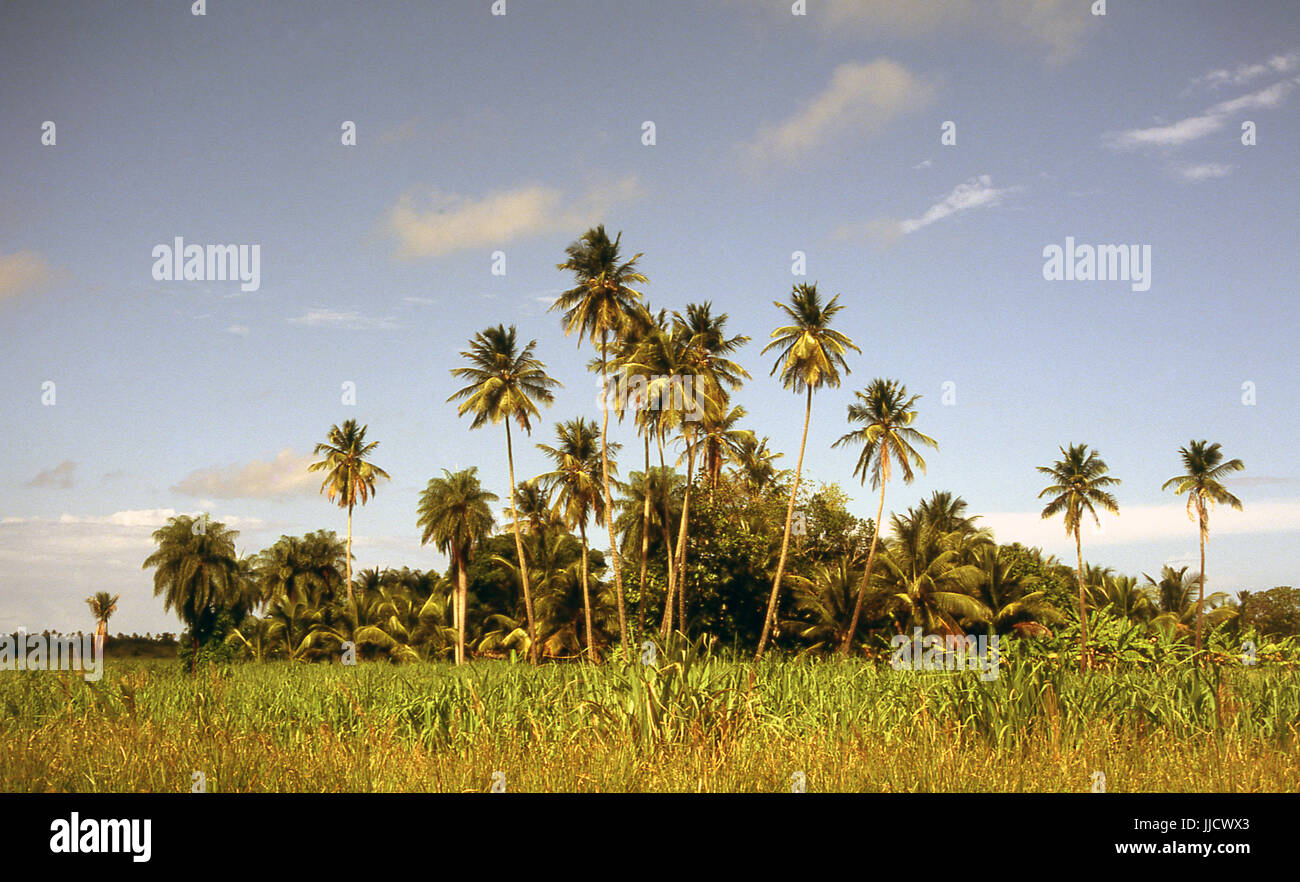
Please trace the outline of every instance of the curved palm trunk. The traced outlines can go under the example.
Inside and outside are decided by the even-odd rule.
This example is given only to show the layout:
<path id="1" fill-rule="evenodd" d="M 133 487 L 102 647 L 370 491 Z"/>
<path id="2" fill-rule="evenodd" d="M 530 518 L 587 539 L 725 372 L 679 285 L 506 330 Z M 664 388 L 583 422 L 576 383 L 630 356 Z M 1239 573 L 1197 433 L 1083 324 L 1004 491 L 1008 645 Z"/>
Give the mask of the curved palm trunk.
<path id="1" fill-rule="evenodd" d="M 529 578 L 520 531 L 516 503 L 516 487 L 512 448 L 512 442 L 509 422 L 507 419 L 506 424 L 507 447 L 510 485 L 510 502 L 514 536 L 520 570 L 520 575 L 524 596 L 530 646 L 529 653 L 530 661 L 537 663 L 540 647 L 537 642 Z"/>
<path id="2" fill-rule="evenodd" d="M 665 595 L 664 612 L 660 627 L 661 638 L 666 640 L 672 625 L 672 614 L 676 584 L 676 556 L 671 534 L 670 499 L 670 494 L 666 493 L 664 501 L 664 516 L 663 527 L 667 559 L 668 585 Z M 661 469 L 666 475 L 666 467 L 663 446 L 663 435 L 661 430 L 658 434 L 658 447 Z"/>
<path id="3" fill-rule="evenodd" d="M 647 427 L 644 439 L 644 471 L 645 479 L 643 513 L 641 558 L 639 580 L 638 621 L 637 629 L 638 639 L 644 634 L 645 621 L 644 621 L 649 540 L 648 535 L 651 507 L 650 478 L 649 474 L 650 462 L 650 445 L 649 430 Z"/>
<path id="4" fill-rule="evenodd" d="M 1081 624 L 1081 670 L 1085 671 L 1089 669 L 1088 648 L 1088 625 L 1086 616 L 1085 593 L 1081 547 L 1080 527 L 1076 525 L 1075 531 L 1079 589 L 1079 609 Z"/>
<path id="5" fill-rule="evenodd" d="M 687 445 L 688 460 L 687 481 L 685 491 L 683 508 L 677 544 L 677 573 L 678 629 L 685 633 L 687 624 L 685 599 L 686 579 L 686 540 L 696 447 L 688 438 Z"/>
<path id="6" fill-rule="evenodd" d="M 619 621 L 621 651 L 626 653 L 627 643 L 624 597 L 618 546 L 616 542 L 612 514 L 613 509 L 607 450 L 607 431 L 609 415 L 609 406 L 607 401 L 602 401 L 603 416 L 601 434 L 601 449 L 603 482 L 605 498 L 605 519 L 610 545 L 610 556 L 613 566 Z M 601 350 L 601 367 L 602 385 L 607 379 L 607 367 L 606 363 L 607 333 L 602 333 Z"/>
<path id="7" fill-rule="evenodd" d="M 811 412 L 812 390 L 810 385 L 807 390 L 805 419 L 798 458 L 785 521 L 781 551 L 776 575 L 774 580 L 764 624 L 755 658 L 756 663 L 761 658 L 766 648 L 776 615 L 779 593 L 787 557 L 793 515 L 805 451 Z"/>
<path id="8" fill-rule="evenodd" d="M 593 636 L 592 614 L 589 591 L 588 558 L 588 545 L 585 527 L 585 523 L 579 525 L 582 549 L 582 559 L 581 566 L 585 624 L 587 646 L 589 658 L 593 661 L 597 660 Z"/>
<path id="9" fill-rule="evenodd" d="M 348 533 L 346 553 L 346 564 L 347 594 L 349 605 L 355 609 L 355 602 L 353 594 L 352 581 L 352 527 L 353 505 L 350 503 L 348 507 Z"/>
<path id="10" fill-rule="evenodd" d="M 880 497 L 873 535 L 865 570 L 864 575 L 855 605 L 849 628 L 840 649 L 840 655 L 845 658 L 849 653 L 852 641 L 858 625 L 865 596 L 867 592 L 876 553 L 884 502 L 885 488 L 887 482 L 882 476 Z"/>

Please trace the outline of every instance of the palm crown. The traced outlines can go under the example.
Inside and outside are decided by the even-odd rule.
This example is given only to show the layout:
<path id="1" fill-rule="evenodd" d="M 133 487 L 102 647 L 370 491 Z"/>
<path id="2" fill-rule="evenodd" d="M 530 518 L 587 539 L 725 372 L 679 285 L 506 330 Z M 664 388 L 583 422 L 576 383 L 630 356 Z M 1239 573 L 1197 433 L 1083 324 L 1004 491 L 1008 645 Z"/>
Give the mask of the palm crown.
<path id="1" fill-rule="evenodd" d="M 850 372 L 844 357 L 848 350 L 861 351 L 847 336 L 830 328 L 831 319 L 843 308 L 837 303 L 839 294 L 823 305 L 815 284 L 798 284 L 793 290 L 789 303 L 774 302 L 787 316 L 793 324 L 779 327 L 771 332 L 771 341 L 761 351 L 765 354 L 774 348 L 780 351 L 771 372 L 775 376 L 779 371 L 784 387 L 800 393 L 806 388 L 837 387 L 840 381 L 840 368 L 846 374 Z"/>
<path id="2" fill-rule="evenodd" d="M 529 342 L 521 351 L 518 344 L 516 327 L 499 325 L 480 332 L 471 340 L 469 350 L 460 353 L 470 364 L 451 370 L 453 377 L 467 381 L 467 385 L 451 395 L 447 401 L 461 400 L 457 415 L 473 414 L 471 428 L 477 429 L 485 424 L 513 420 L 526 431 L 531 431 L 531 420 L 540 415 L 537 402 L 549 404 L 555 399 L 551 390 L 561 384 L 546 374 L 544 364 L 534 356 L 535 340 Z"/>

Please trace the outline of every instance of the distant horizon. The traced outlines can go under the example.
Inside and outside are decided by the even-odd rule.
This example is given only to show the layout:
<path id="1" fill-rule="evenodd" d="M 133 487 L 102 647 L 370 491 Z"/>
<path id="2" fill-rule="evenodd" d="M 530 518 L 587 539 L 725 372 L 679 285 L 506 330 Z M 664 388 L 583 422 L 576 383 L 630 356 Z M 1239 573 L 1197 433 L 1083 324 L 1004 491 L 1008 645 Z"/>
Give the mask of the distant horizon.
<path id="1" fill-rule="evenodd" d="M 1135 576 L 1199 562 L 1196 526 L 1162 482 L 1181 471 L 1177 450 L 1195 438 L 1218 442 L 1247 468 L 1227 481 L 1245 507 L 1212 511 L 1206 593 L 1295 586 L 1300 566 L 1300 478 L 1289 450 L 1300 421 L 1294 350 L 1300 307 L 1295 145 L 1300 142 L 1300 18 L 1281 0 L 1230 10 L 1207 0 L 1118 5 L 1095 17 L 1086 3 L 1045 0 L 1034 14 L 962 1 L 943 11 L 882 0 L 824 0 L 793 16 L 790 3 L 696 2 L 669 11 L 635 3 L 512 3 L 497 17 L 489 4 L 211 2 L 200 17 L 186 3 L 97 6 L 57 1 L 0 12 L 3 177 L 10 210 L 0 224 L 0 369 L 6 378 L 0 420 L 12 452 L 0 514 L 0 632 L 94 629 L 85 598 L 98 590 L 122 595 L 111 633 L 180 633 L 184 627 L 153 594 L 150 534 L 174 515 L 206 512 L 239 532 L 238 551 L 252 554 L 284 535 L 346 530 L 346 513 L 325 500 L 306 465 L 331 426 L 355 418 L 379 444 L 373 459 L 393 475 L 354 516 L 354 568 L 447 569 L 446 557 L 419 542 L 416 500 L 430 477 L 474 465 L 508 521 L 504 432 L 497 426 L 472 431 L 447 400 L 466 341 L 486 326 L 514 325 L 563 386 L 531 432 L 514 434 L 516 479 L 538 475 L 556 421 L 598 415 L 592 345 L 566 336 L 550 303 L 572 280 L 557 268 L 570 241 L 603 222 L 650 279 L 641 289 L 655 310 L 709 300 L 749 342 L 734 358 L 753 375 L 735 395 L 750 427 L 795 466 L 803 402 L 772 377 L 764 347 L 794 284 L 813 283 L 845 306 L 835 325 L 858 344 L 842 386 L 815 395 L 803 482 L 839 484 L 859 518 L 875 517 L 876 494 L 853 477 L 856 450 L 830 447 L 847 429 L 845 406 L 873 377 L 895 378 L 919 395 L 917 426 L 939 442 L 914 484 L 889 483 L 884 521 L 941 488 L 961 496 L 1000 542 L 1039 547 L 1072 567 L 1074 547 L 1059 518 L 1043 520 L 1039 467 L 1080 441 L 1097 450 L 1119 479 L 1120 513 L 1082 531 L 1084 561 Z M 640 444 L 629 420 L 609 420 L 622 477 L 640 469 Z M 591 45 L 618 45 L 620 62 L 592 70 Z"/>

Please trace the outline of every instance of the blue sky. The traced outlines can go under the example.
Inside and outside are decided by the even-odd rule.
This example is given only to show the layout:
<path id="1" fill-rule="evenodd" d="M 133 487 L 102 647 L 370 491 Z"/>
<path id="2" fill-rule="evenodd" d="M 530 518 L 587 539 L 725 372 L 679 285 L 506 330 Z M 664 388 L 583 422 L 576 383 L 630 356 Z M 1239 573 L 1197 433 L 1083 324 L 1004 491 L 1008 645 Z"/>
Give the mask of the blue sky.
<path id="1" fill-rule="evenodd" d="M 355 519 L 357 567 L 443 564 L 417 541 L 415 500 L 430 476 L 472 464 L 502 497 L 507 490 L 501 429 L 470 430 L 446 401 L 464 342 L 485 325 L 514 322 L 565 387 L 531 442 L 548 440 L 552 421 L 598 413 L 588 359 L 545 306 L 569 281 L 554 265 L 587 225 L 603 221 L 640 253 L 654 306 L 709 300 L 753 341 L 739 357 L 755 378 L 739 394 L 752 427 L 795 460 L 801 404 L 778 386 L 759 352 L 793 283 L 814 282 L 845 304 L 840 327 L 862 347 L 843 388 L 816 396 L 805 473 L 851 491 L 859 514 L 875 513 L 870 491 L 852 481 L 853 452 L 833 450 L 851 394 L 875 376 L 897 377 L 922 396 L 918 424 L 942 445 L 913 486 L 891 485 L 886 507 L 903 509 L 938 487 L 961 493 L 999 536 L 1071 554 L 1060 522 L 1041 522 L 1037 467 L 1079 440 L 1096 446 L 1120 479 L 1121 515 L 1084 537 L 1087 558 L 1135 574 L 1195 561 L 1195 529 L 1162 482 L 1178 471 L 1177 447 L 1204 436 L 1248 465 L 1235 487 L 1246 510 L 1213 515 L 1209 588 L 1234 591 L 1294 583 L 1300 560 L 1300 482 L 1292 452 L 1299 414 L 1292 348 L 1297 324 L 1296 142 L 1300 141 L 1300 20 L 1289 3 L 1111 3 L 1101 17 L 1085 2 L 810 0 L 802 17 L 786 2 L 508 2 L 497 17 L 488 2 L 261 3 L 210 0 L 202 17 L 185 2 L 0 4 L 0 171 L 7 210 L 0 217 L 0 426 L 10 444 L 0 512 L 0 628 L 89 627 L 83 598 L 97 589 L 122 594 L 114 631 L 181 630 L 152 595 L 149 534 L 171 514 L 207 511 L 241 529 L 240 548 L 253 553 L 282 534 L 346 526 L 302 467 L 331 424 L 356 417 L 380 443 L 375 459 L 395 477 Z M 238 281 L 155 281 L 152 249 L 179 236 L 189 243 L 259 245 L 260 288 L 242 292 Z M 1067 241 L 1150 247 L 1151 283 L 1045 280 L 1043 250 Z M 516 446 L 520 478 L 543 469 L 527 440 Z M 791 274 L 793 252 L 806 253 L 807 276 Z M 356 383 L 356 406 L 341 404 L 342 383 Z M 341 144 L 344 121 L 356 123 L 356 146 Z M 506 275 L 491 274 L 494 251 L 506 253 Z M 956 144 L 940 143 L 944 122 L 955 123 Z M 55 123 L 55 144 L 42 144 L 44 122 Z M 1244 122 L 1254 123 L 1256 144 L 1242 144 Z"/>

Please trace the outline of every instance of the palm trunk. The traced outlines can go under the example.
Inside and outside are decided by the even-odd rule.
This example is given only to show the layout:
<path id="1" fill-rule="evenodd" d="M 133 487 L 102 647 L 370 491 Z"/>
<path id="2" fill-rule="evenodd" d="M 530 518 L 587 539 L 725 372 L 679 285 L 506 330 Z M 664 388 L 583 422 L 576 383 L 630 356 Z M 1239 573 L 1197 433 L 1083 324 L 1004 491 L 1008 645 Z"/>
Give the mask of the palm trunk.
<path id="1" fill-rule="evenodd" d="M 638 624 L 637 628 L 638 640 L 644 633 L 644 621 L 649 540 L 648 536 L 651 506 L 650 481 L 649 471 L 650 465 L 650 443 L 649 430 L 647 426 L 644 441 L 644 472 L 645 478 L 644 491 L 642 543 L 639 585 L 638 616 Z"/>
<path id="2" fill-rule="evenodd" d="M 1200 567 L 1199 588 L 1195 648 L 1199 665 L 1202 636 L 1202 630 L 1205 578 L 1205 527 L 1203 509 L 1198 520 L 1198 525 L 1200 537 Z"/>
<path id="3" fill-rule="evenodd" d="M 520 570 L 521 582 L 524 594 L 526 615 L 530 642 L 529 653 L 530 660 L 536 664 L 540 648 L 537 642 L 531 593 L 526 561 L 520 531 L 516 503 L 516 488 L 511 435 L 509 421 L 505 423 L 506 430 L 510 488 L 510 502 L 514 536 Z"/>
<path id="4" fill-rule="evenodd" d="M 464 598 L 467 593 L 467 575 L 465 562 L 459 548 L 453 547 L 453 551 L 458 575 L 458 588 L 453 599 L 453 614 L 457 631 L 457 641 L 455 651 L 455 663 L 459 665 L 465 662 L 465 639 Z"/>
<path id="5" fill-rule="evenodd" d="M 1086 615 L 1085 594 L 1081 548 L 1080 528 L 1076 525 L 1075 531 L 1079 589 L 1079 609 L 1081 624 L 1081 670 L 1085 671 L 1089 668 L 1088 655 L 1088 627 Z"/>
<path id="6" fill-rule="evenodd" d="M 605 499 L 605 518 L 610 545 L 610 555 L 613 566 L 619 621 L 621 651 L 627 652 L 627 640 L 624 598 L 619 551 L 615 538 L 612 512 L 613 508 L 607 451 L 607 431 L 609 415 L 609 402 L 602 400 L 603 415 L 601 437 L 602 470 Z M 602 385 L 607 381 L 606 365 L 607 331 L 601 335 L 601 367 Z"/>
<path id="7" fill-rule="evenodd" d="M 347 594 L 349 605 L 355 609 L 355 601 L 353 596 L 352 579 L 352 525 L 353 505 L 350 503 L 348 507 L 348 533 L 346 553 L 346 564 Z"/>
<path id="8" fill-rule="evenodd" d="M 840 655 L 845 658 L 849 653 L 852 641 L 858 625 L 865 596 L 867 592 L 876 553 L 884 502 L 885 489 L 887 481 L 882 476 L 880 497 L 877 516 L 865 571 L 849 628 L 840 649 Z"/>
<path id="9" fill-rule="evenodd" d="M 664 612 L 660 627 L 661 638 L 666 640 L 672 625 L 672 614 L 676 583 L 676 568 L 675 561 L 676 557 L 671 534 L 670 504 L 671 504 L 670 494 L 666 492 L 664 504 L 664 521 L 663 526 L 667 558 L 668 584 L 665 596 Z M 666 474 L 666 467 L 663 448 L 663 436 L 661 431 L 658 435 L 659 457 L 662 471 Z"/>
<path id="10" fill-rule="evenodd" d="M 685 634 L 687 627 L 685 598 L 686 580 L 686 541 L 696 447 L 690 440 L 688 435 L 687 445 L 688 467 L 683 509 L 677 547 L 678 562 L 677 571 L 678 629 Z"/>
<path id="11" fill-rule="evenodd" d="M 588 546 L 584 523 L 579 525 L 582 548 L 582 560 L 581 564 L 585 625 L 588 654 L 590 660 L 596 661 L 596 654 L 593 637 L 592 614 L 589 592 L 588 557 Z"/>
<path id="12" fill-rule="evenodd" d="M 766 647 L 776 615 L 780 588 L 787 557 L 793 515 L 805 451 L 811 412 L 812 388 L 810 385 L 807 389 L 805 419 L 793 485 L 791 491 L 784 528 L 782 545 L 777 570 L 769 600 L 769 605 L 755 658 L 756 662 L 761 659 Z"/>

